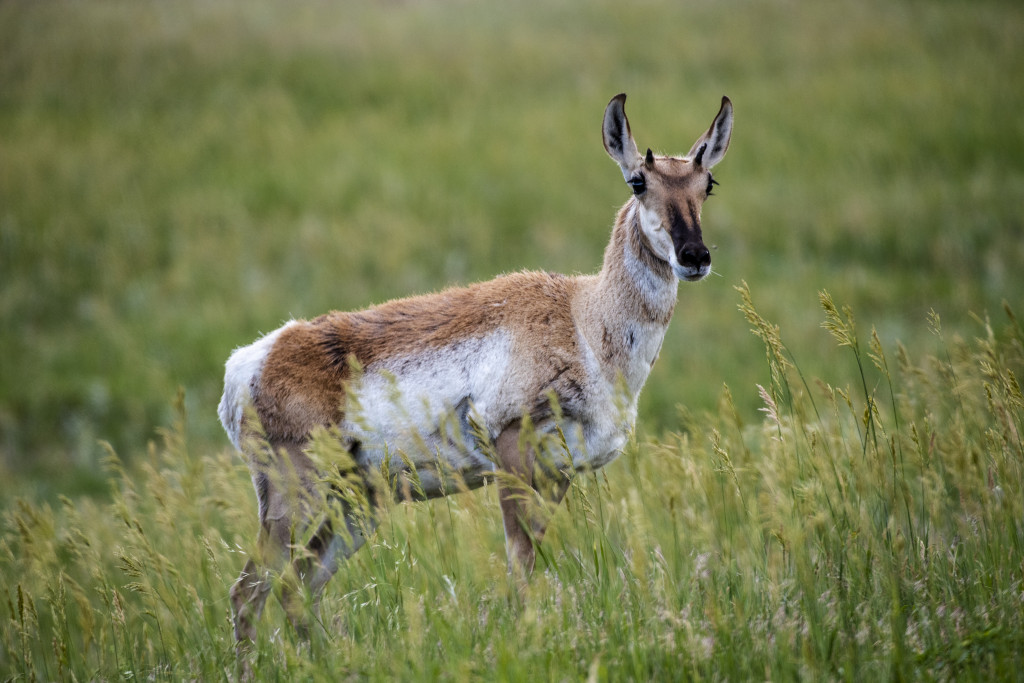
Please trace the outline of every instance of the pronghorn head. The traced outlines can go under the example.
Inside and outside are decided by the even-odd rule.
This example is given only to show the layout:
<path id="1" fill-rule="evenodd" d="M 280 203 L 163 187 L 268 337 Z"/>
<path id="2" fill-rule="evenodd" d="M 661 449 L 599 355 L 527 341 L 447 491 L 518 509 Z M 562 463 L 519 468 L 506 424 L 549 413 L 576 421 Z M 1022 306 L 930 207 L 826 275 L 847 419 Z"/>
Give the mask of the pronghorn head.
<path id="1" fill-rule="evenodd" d="M 669 263 L 677 278 L 688 281 L 697 281 L 707 276 L 711 269 L 710 253 L 703 243 L 700 222 L 701 207 L 716 184 L 709 170 L 724 157 L 730 141 L 733 121 L 733 110 L 729 98 L 723 97 L 720 109 L 709 129 L 695 142 L 686 157 L 655 156 L 649 148 L 645 155 L 641 155 L 630 131 L 629 123 L 624 111 L 625 94 L 619 94 L 608 103 L 603 122 L 603 140 L 607 152 L 619 165 L 635 196 L 635 208 L 639 215 L 639 223 L 657 257 Z"/>

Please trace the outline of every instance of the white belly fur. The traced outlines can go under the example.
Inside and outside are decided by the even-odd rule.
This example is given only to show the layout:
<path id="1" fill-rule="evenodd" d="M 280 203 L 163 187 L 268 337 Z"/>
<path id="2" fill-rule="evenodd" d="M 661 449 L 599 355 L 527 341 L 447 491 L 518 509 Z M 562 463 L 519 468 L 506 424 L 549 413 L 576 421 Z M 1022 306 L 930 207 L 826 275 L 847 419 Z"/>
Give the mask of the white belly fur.
<path id="1" fill-rule="evenodd" d="M 481 433 L 493 442 L 504 427 L 522 415 L 523 407 L 532 402 L 512 369 L 512 339 L 507 332 L 498 331 L 481 338 L 467 339 L 442 349 L 430 349 L 414 356 L 395 359 L 368 370 L 353 388 L 341 431 L 359 443 L 358 460 L 363 467 L 386 468 L 393 474 L 415 467 L 419 485 L 427 497 L 451 493 L 453 485 L 475 488 L 497 467 L 489 455 L 480 448 L 476 436 Z M 636 401 L 623 396 L 617 401 L 615 393 L 599 372 L 591 375 L 589 409 L 599 408 L 594 414 L 535 425 L 554 466 L 577 470 L 601 467 L 617 457 L 636 418 Z"/>
<path id="2" fill-rule="evenodd" d="M 420 354 L 391 360 L 368 369 L 352 388 L 342 430 L 347 437 L 359 442 L 359 465 L 378 469 L 386 465 L 392 473 L 415 467 L 425 488 L 431 488 L 432 473 L 441 468 L 457 471 L 472 486 L 483 475 L 494 470 L 494 465 L 476 445 L 469 424 L 471 420 L 492 440 L 501 427 L 492 406 L 500 405 L 510 359 L 510 340 L 507 334 L 495 333 L 482 338 L 468 339 L 445 348 L 427 350 Z M 428 495 L 440 493 L 427 491 Z"/>

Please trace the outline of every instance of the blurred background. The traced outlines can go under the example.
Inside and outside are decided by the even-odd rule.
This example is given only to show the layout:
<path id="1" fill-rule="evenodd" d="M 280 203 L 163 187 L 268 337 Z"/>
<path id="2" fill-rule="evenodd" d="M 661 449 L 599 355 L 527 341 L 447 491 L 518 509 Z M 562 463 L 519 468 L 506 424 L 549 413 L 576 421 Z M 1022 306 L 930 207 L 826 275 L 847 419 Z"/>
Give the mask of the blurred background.
<path id="1" fill-rule="evenodd" d="M 839 0 L 830 3 L 643 0 L 584 0 L 349 2 L 186 1 L 169 3 L 98 0 L 93 2 L 0 2 L 0 474 L 7 496 L 103 491 L 104 440 L 128 463 L 146 458 L 148 441 L 173 420 L 175 397 L 183 390 L 191 449 L 228 449 L 216 416 L 224 363 L 231 350 L 293 317 L 309 317 L 531 268 L 573 273 L 597 271 L 616 211 L 630 193 L 601 145 L 600 124 L 606 101 L 622 90 L 638 146 L 682 155 L 711 122 L 723 93 L 734 101 L 737 122 L 729 154 L 715 172 L 722 185 L 703 210 L 705 240 L 713 249 L 714 277 L 681 288 L 676 317 L 641 402 L 640 433 L 657 437 L 715 409 L 726 383 L 747 420 L 759 416 L 756 383 L 768 383 L 764 351 L 738 309 L 737 285 L 748 282 L 760 312 L 775 323 L 804 373 L 844 384 L 830 368 L 835 342 L 820 326 L 819 290 L 852 307 L 865 341 L 873 325 L 888 350 L 902 343 L 917 357 L 939 346 L 926 321 L 934 309 L 946 336 L 982 334 L 978 318 L 1024 301 L 1024 6 L 1016 2 Z"/>

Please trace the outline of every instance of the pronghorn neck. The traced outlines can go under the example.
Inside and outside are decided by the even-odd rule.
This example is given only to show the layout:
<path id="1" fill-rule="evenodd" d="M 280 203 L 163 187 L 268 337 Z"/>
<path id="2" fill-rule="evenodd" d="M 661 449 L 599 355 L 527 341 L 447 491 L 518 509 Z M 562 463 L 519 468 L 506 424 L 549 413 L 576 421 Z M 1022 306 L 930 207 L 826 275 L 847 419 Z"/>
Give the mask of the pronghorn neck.
<path id="1" fill-rule="evenodd" d="M 679 280 L 674 276 L 670 263 L 656 255 L 640 224 L 640 213 L 637 199 L 631 198 L 618 212 L 610 243 L 606 249 L 602 269 L 599 276 L 599 288 L 608 299 L 617 305 L 610 313 L 616 317 L 633 322 L 666 326 L 671 318 L 676 302 Z"/>
<path id="2" fill-rule="evenodd" d="M 675 306 L 679 280 L 674 275 L 669 263 L 655 255 L 640 225 L 640 218 L 636 198 L 631 198 L 618 213 L 610 242 L 605 252 L 603 266 L 588 292 L 581 324 L 588 343 L 602 361 L 606 377 L 611 381 L 625 380 L 626 386 L 634 397 L 639 393 L 657 356 Z"/>

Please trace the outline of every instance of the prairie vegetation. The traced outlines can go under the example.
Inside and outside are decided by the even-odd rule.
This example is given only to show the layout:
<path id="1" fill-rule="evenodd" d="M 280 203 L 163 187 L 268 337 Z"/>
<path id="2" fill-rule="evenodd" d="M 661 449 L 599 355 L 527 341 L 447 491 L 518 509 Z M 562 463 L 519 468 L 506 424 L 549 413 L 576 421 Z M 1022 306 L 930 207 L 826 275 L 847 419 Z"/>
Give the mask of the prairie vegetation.
<path id="1" fill-rule="evenodd" d="M 763 343 L 769 378 L 759 388 L 762 417 L 744 418 L 726 387 L 714 409 L 658 440 L 633 441 L 615 466 L 577 478 L 547 537 L 524 604 L 506 580 L 501 519 L 494 486 L 423 504 L 389 506 L 371 543 L 341 567 L 320 607 L 321 624 L 308 645 L 297 639 L 276 602 L 266 610 L 254 651 L 254 669 L 261 679 L 594 679 L 922 679 L 983 680 L 1015 678 L 1024 662 L 1022 569 L 1024 530 L 1024 401 L 1018 379 L 1024 369 L 1024 331 L 1012 313 L 999 331 L 986 322 L 974 343 L 943 341 L 941 356 L 916 357 L 902 345 L 889 352 L 823 293 L 824 324 L 864 383 L 843 387 L 805 378 L 775 325 L 761 317 L 743 288 L 743 311 Z M 62 498 L 54 504 L 18 500 L 6 513 L 0 568 L 7 581 L 3 655 L 11 675 L 35 679 L 211 679 L 237 675 L 226 590 L 247 553 L 254 552 L 252 494 L 239 464 L 226 450 L 197 449 L 186 437 L 185 415 L 179 417 L 130 475 L 113 451 L 106 457 L 110 501 Z M 945 340 L 937 315 L 931 328 Z"/>
<path id="2" fill-rule="evenodd" d="M 132 3 L 0 3 L 0 358 L 0 678 L 33 680 L 207 679 L 235 676 L 226 591 L 255 540 L 254 494 L 215 419 L 223 363 L 231 349 L 293 317 L 308 317 L 525 268 L 572 272 L 597 270 L 616 209 L 629 193 L 600 143 L 600 116 L 610 96 L 626 90 L 637 144 L 676 153 L 710 122 L 722 93 L 736 104 L 736 131 L 703 220 L 717 278 L 681 289 L 676 317 L 643 398 L 638 432 L 618 462 L 575 483 L 549 531 L 526 604 L 510 599 L 494 487 L 427 504 L 393 506 L 372 541 L 330 583 L 313 643 L 301 647 L 272 600 L 253 656 L 263 678 L 635 679 L 989 679 L 1019 677 L 1023 662 L 1024 540 L 1022 349 L 1024 158 L 1024 8 L 1010 2 L 671 3 L 549 2 L 308 3 L 298 6 L 259 2 Z"/>

